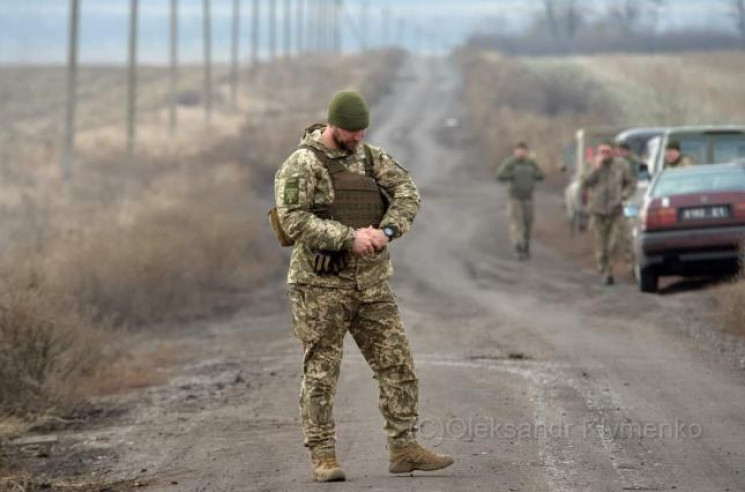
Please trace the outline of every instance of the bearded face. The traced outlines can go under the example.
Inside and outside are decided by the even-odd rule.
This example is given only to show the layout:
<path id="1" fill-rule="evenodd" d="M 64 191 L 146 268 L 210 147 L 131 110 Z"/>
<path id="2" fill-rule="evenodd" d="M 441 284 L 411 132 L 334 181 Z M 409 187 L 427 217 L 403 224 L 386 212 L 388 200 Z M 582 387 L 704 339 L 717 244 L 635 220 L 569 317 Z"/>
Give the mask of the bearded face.
<path id="1" fill-rule="evenodd" d="M 357 148 L 364 138 L 365 134 L 365 130 L 361 130 L 356 132 L 350 132 L 334 126 L 332 136 L 336 145 L 341 149 L 346 151 L 353 152 Z"/>
<path id="2" fill-rule="evenodd" d="M 602 145 L 598 148 L 598 152 L 600 155 L 603 163 L 608 164 L 612 163 L 613 157 L 613 149 L 606 145 Z"/>

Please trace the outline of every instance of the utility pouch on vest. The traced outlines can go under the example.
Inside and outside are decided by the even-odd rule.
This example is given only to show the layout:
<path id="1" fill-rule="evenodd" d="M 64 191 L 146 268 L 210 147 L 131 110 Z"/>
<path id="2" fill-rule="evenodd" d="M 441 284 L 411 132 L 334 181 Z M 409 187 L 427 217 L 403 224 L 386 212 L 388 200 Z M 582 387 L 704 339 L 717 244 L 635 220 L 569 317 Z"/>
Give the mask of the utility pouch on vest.
<path id="1" fill-rule="evenodd" d="M 269 211 L 268 215 L 268 219 L 272 229 L 279 243 L 283 247 L 289 247 L 294 245 L 294 240 L 286 234 L 281 225 L 278 215 L 277 208 L 275 207 Z"/>

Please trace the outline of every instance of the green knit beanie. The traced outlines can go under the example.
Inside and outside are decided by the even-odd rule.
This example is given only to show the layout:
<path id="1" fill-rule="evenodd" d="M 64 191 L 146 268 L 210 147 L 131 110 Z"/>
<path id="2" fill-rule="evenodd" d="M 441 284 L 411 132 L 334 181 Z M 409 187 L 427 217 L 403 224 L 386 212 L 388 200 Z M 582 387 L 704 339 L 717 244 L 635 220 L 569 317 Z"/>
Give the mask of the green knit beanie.
<path id="1" fill-rule="evenodd" d="M 362 95 L 356 91 L 350 90 L 338 92 L 331 101 L 328 108 L 328 123 L 348 131 L 354 132 L 365 129 L 369 126 L 369 109 Z"/>

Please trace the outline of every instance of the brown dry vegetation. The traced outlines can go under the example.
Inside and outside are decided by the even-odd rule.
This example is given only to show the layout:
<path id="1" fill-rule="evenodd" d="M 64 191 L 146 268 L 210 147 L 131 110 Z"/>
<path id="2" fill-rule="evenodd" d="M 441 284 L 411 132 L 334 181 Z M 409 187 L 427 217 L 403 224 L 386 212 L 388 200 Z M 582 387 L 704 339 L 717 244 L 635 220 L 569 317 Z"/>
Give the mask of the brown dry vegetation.
<path id="1" fill-rule="evenodd" d="M 264 221 L 272 197 L 273 173 L 281 161 L 294 149 L 304 126 L 323 118 L 324 103 L 334 91 L 344 87 L 359 87 L 372 102 L 382 96 L 403 55 L 397 51 L 368 54 L 364 62 L 357 56 L 328 60 L 287 61 L 257 69 L 243 80 L 250 80 L 240 98 L 240 112 L 217 102 L 212 126 L 206 129 L 201 120 L 201 108 L 181 107 L 179 136 L 168 138 L 161 80 L 147 80 L 157 91 L 144 95 L 138 129 L 140 135 L 137 156 L 131 163 L 123 152 L 123 127 L 105 118 L 81 133 L 73 183 L 60 184 L 55 131 L 57 110 L 50 110 L 44 121 L 43 106 L 58 104 L 31 98 L 35 93 L 55 92 L 54 76 L 29 94 L 20 82 L 18 95 L 28 103 L 8 108 L 7 120 L 17 119 L 13 130 L 4 129 L 4 138 L 0 168 L 0 221 L 6 260 L 0 267 L 4 274 L 0 299 L 0 413 L 28 416 L 63 409 L 106 387 L 125 388 L 100 382 L 99 359 L 110 352 L 112 327 L 142 327 L 206 316 L 218 310 L 238 308 L 252 289 L 277 272 L 281 256 Z M 110 96 L 92 96 L 84 104 L 100 103 L 99 110 L 110 115 Z M 15 94 L 5 82 L 3 93 Z"/>
<path id="2" fill-rule="evenodd" d="M 479 135 L 484 154 L 492 159 L 491 165 L 495 166 L 498 161 L 509 155 L 514 144 L 519 141 L 526 141 L 530 143 L 540 164 L 550 172 L 560 168 L 563 162 L 563 147 L 572 139 L 576 129 L 584 126 L 606 124 L 615 120 L 618 109 L 603 86 L 579 69 L 569 66 L 559 66 L 551 70 L 536 70 L 521 60 L 507 57 L 494 53 L 467 53 L 460 56 L 466 75 L 466 96 L 472 122 Z"/>
<path id="3" fill-rule="evenodd" d="M 548 68 L 559 64 L 580 69 L 606 87 L 622 111 L 621 122 L 628 125 L 639 126 L 727 123 L 741 123 L 745 105 L 745 87 L 742 83 L 739 69 L 745 61 L 745 54 L 735 51 L 727 52 L 646 55 L 606 55 L 598 57 L 540 58 L 530 62 L 531 66 Z"/>
<path id="4" fill-rule="evenodd" d="M 718 298 L 721 309 L 722 324 L 724 331 L 741 337 L 745 337 L 745 245 L 741 250 L 741 258 L 740 273 L 738 278 L 735 282 L 723 289 Z"/>

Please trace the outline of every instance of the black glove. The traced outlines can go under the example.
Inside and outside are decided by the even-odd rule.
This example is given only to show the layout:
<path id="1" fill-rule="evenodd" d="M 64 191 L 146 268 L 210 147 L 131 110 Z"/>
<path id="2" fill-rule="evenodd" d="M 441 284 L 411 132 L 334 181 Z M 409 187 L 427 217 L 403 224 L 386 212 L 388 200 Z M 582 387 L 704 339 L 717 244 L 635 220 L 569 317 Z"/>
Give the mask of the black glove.
<path id="1" fill-rule="evenodd" d="M 348 265 L 349 261 L 347 254 L 343 251 L 318 251 L 314 253 L 313 264 L 313 268 L 315 273 L 319 275 L 336 275 Z"/>

